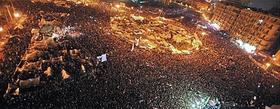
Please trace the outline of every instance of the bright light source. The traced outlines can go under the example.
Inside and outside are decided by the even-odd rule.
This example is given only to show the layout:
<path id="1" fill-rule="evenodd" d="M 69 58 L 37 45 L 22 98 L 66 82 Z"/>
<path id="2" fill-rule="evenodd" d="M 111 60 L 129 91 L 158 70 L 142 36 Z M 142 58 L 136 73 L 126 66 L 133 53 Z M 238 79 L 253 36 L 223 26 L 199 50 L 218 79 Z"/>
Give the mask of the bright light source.
<path id="1" fill-rule="evenodd" d="M 261 18 L 260 20 L 257 21 L 261 24 L 263 21 Z"/>
<path id="2" fill-rule="evenodd" d="M 182 19 L 184 19 L 184 16 L 179 17 Z"/>
<path id="3" fill-rule="evenodd" d="M 271 63 L 267 63 L 265 64 L 268 69 L 271 65 Z"/>
<path id="4" fill-rule="evenodd" d="M 0 46 L 3 46 L 5 43 L 6 42 L 0 42 Z"/>
<path id="5" fill-rule="evenodd" d="M 197 106 L 194 104 L 192 104 L 192 108 L 195 108 Z"/>
<path id="6" fill-rule="evenodd" d="M 256 49 L 256 47 L 251 45 L 247 43 L 246 43 L 243 45 L 246 52 L 247 51 L 249 53 L 254 53 L 254 52 Z"/>
<path id="7" fill-rule="evenodd" d="M 201 35 L 204 35 L 202 36 L 206 35 L 206 32 L 202 32 Z"/>
<path id="8" fill-rule="evenodd" d="M 145 18 L 141 16 L 136 16 L 132 14 L 131 16 L 134 20 L 143 21 Z"/>
<path id="9" fill-rule="evenodd" d="M 207 29 L 207 26 L 202 26 L 203 29 Z"/>
<path id="10" fill-rule="evenodd" d="M 238 46 L 243 49 L 247 52 L 250 53 L 254 53 L 256 49 L 256 47 L 247 43 L 243 42 L 243 41 L 239 39 L 235 41 Z"/>
<path id="11" fill-rule="evenodd" d="M 120 5 L 118 4 L 115 5 L 116 8 L 120 8 Z"/>
<path id="12" fill-rule="evenodd" d="M 18 17 L 22 16 L 17 12 L 15 12 L 14 15 L 14 17 L 18 18 Z"/>
<path id="13" fill-rule="evenodd" d="M 4 31 L 3 27 L 0 26 L 0 32 Z"/>
<path id="14" fill-rule="evenodd" d="M 218 24 L 214 23 L 210 24 L 211 26 L 218 30 L 220 29 L 220 26 Z"/>
<path id="15" fill-rule="evenodd" d="M 276 61 L 276 58 L 272 58 L 273 61 Z"/>
<path id="16" fill-rule="evenodd" d="M 239 39 L 235 41 L 238 43 L 236 44 L 243 45 L 243 41 Z"/>
<path id="17" fill-rule="evenodd" d="M 212 97 L 211 98 L 208 94 L 199 92 L 188 91 L 185 97 L 186 97 L 185 104 L 186 104 L 186 108 L 189 109 L 210 109 L 210 108 L 215 106 L 216 108 L 214 109 L 221 109 L 219 108 L 220 102 L 216 99 L 218 98 Z"/>
<path id="18" fill-rule="evenodd" d="M 53 33 L 52 36 L 53 39 L 55 39 L 59 38 L 59 34 Z"/>

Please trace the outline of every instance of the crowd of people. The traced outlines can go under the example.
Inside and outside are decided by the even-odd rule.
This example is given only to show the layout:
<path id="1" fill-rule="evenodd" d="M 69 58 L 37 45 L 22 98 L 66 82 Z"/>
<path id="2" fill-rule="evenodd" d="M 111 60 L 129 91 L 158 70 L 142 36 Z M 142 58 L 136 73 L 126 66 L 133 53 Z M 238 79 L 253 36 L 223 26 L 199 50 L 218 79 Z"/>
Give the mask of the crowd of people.
<path id="1" fill-rule="evenodd" d="M 162 53 L 141 49 L 136 49 L 130 52 L 131 44 L 122 40 L 118 37 L 111 33 L 110 22 L 111 13 L 101 8 L 103 7 L 97 7 L 74 5 L 69 8 L 64 8 L 58 7 L 51 3 L 47 4 L 24 2 L 22 6 L 32 17 L 23 30 L 19 30 L 18 35 L 22 36 L 26 36 L 24 41 L 19 39 L 26 46 L 16 46 L 11 43 L 19 51 L 9 50 L 16 53 L 17 58 L 13 58 L 8 61 L 1 62 L 1 80 L 11 77 L 22 57 L 29 47 L 32 38 L 31 31 L 32 28 L 40 28 L 36 25 L 40 22 L 36 18 L 41 19 L 38 11 L 43 11 L 49 14 L 53 13 L 62 12 L 70 15 L 62 18 L 57 18 L 62 25 L 74 27 L 84 35 L 67 43 L 70 48 L 76 48 L 80 50 L 81 55 L 86 59 L 96 60 L 97 57 L 105 53 L 108 58 L 108 62 L 97 65 L 90 71 L 85 72 L 85 75 L 81 75 L 76 79 L 68 79 L 61 81 L 52 81 L 38 87 L 34 87 L 23 90 L 20 96 L 14 97 L 11 99 L 5 99 L 1 105 L 5 108 L 26 108 L 30 107 L 41 108 L 155 108 L 188 108 L 191 97 L 186 96 L 190 92 L 204 93 L 212 98 L 218 98 L 224 107 L 235 108 L 239 109 L 248 106 L 253 106 L 264 107 L 264 105 L 271 105 L 278 102 L 279 93 L 274 93 L 279 91 L 279 81 L 264 74 L 264 72 L 250 61 L 246 53 L 239 49 L 228 41 L 212 33 L 200 38 L 203 44 L 203 48 L 197 52 L 189 55 L 171 55 L 167 53 Z"/>
<path id="2" fill-rule="evenodd" d="M 112 17 L 111 20 L 110 24 L 111 22 L 112 31 L 116 36 L 120 36 L 120 37 L 128 42 L 134 42 L 142 48 L 151 49 L 156 49 L 157 51 L 170 52 L 173 54 L 191 54 L 194 50 L 198 50 L 202 44 L 196 36 L 190 33 L 180 25 L 169 19 L 162 17 L 141 16 L 137 16 L 133 14 L 129 15 L 120 16 Z M 134 48 L 134 46 L 131 47 Z"/>

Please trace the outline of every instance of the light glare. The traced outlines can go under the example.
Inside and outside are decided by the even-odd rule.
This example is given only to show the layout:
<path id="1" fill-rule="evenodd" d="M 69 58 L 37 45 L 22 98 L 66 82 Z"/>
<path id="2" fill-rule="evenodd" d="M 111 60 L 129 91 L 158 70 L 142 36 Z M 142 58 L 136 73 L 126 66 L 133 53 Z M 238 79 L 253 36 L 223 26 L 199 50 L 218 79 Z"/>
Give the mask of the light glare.
<path id="1" fill-rule="evenodd" d="M 3 27 L 0 26 L 0 32 L 4 31 Z"/>
<path id="2" fill-rule="evenodd" d="M 256 47 L 247 43 L 243 42 L 243 41 L 239 39 L 234 42 L 240 47 L 240 48 L 245 50 L 246 52 L 251 53 L 255 53 Z"/>
<path id="3" fill-rule="evenodd" d="M 14 12 L 14 17 L 16 17 L 16 18 L 20 17 L 20 15 L 17 11 L 15 14 Z"/>

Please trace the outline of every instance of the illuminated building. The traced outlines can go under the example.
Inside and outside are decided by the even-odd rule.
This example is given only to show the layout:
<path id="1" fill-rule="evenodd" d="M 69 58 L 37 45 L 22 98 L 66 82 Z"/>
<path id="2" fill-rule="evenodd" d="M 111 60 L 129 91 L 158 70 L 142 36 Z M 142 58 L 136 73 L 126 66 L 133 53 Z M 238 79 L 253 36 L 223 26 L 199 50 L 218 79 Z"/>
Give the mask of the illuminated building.
<path id="1" fill-rule="evenodd" d="M 277 17 L 260 12 L 254 11 L 249 8 L 243 8 L 239 6 L 236 6 L 233 4 L 226 3 L 222 2 L 218 2 L 217 4 L 216 2 L 213 12 L 212 22 L 217 23 L 221 28 L 221 30 L 225 30 L 225 31 L 229 32 L 230 35 L 242 40 L 257 47 L 257 50 L 262 51 L 274 51 L 270 49 L 272 49 L 280 35 L 280 21 L 279 17 Z"/>
<path id="2" fill-rule="evenodd" d="M 214 11 L 214 14 L 212 20 L 213 21 L 216 23 L 218 23 L 221 28 L 226 31 L 229 31 L 230 30 L 238 15 L 239 15 L 240 9 L 230 5 L 225 5 L 222 3 L 217 3 L 213 11 Z"/>
<path id="3" fill-rule="evenodd" d="M 225 5 L 221 3 L 216 3 L 215 6 L 214 10 L 213 8 L 213 13 L 212 20 L 214 23 L 218 23 L 220 26 L 220 23 L 222 23 L 226 20 L 224 18 L 226 17 L 222 17 L 222 14 L 226 11 L 225 8 L 226 10 L 226 5 Z"/>
<path id="4" fill-rule="evenodd" d="M 280 50 L 278 50 L 278 52 L 274 55 L 276 56 L 272 58 L 275 58 L 272 60 L 274 60 L 276 65 L 280 66 Z"/>
<path id="5" fill-rule="evenodd" d="M 195 3 L 195 7 L 200 10 L 206 11 L 207 10 L 210 8 L 210 3 L 203 1 L 199 2 L 199 1 Z"/>
<path id="6" fill-rule="evenodd" d="M 197 9 L 198 10 L 205 11 L 209 9 L 211 5 L 208 1 L 202 0 L 173 0 L 176 2 L 180 2 L 185 3 L 193 8 Z"/>
<path id="7" fill-rule="evenodd" d="M 262 50 L 269 51 L 270 49 L 276 42 L 275 42 L 279 36 L 280 30 L 280 19 L 276 17 L 265 14 L 258 12 L 253 11 L 248 9 L 243 9 L 242 11 L 241 9 L 240 15 L 236 18 L 236 22 L 234 23 L 232 27 L 233 27 L 230 31 L 231 34 L 238 37 L 243 40 L 258 47 L 258 50 Z"/>

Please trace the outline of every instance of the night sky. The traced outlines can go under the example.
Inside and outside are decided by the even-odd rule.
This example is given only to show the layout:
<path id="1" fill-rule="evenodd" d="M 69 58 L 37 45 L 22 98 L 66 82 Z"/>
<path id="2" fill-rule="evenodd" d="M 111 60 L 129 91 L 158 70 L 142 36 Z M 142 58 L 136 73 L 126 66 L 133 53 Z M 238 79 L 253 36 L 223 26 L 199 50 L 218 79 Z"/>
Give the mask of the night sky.
<path id="1" fill-rule="evenodd" d="M 251 2 L 249 6 L 251 7 L 262 8 L 264 10 L 268 10 L 273 7 L 276 6 L 278 6 L 279 8 L 280 4 L 280 0 L 253 0 L 252 4 Z"/>

